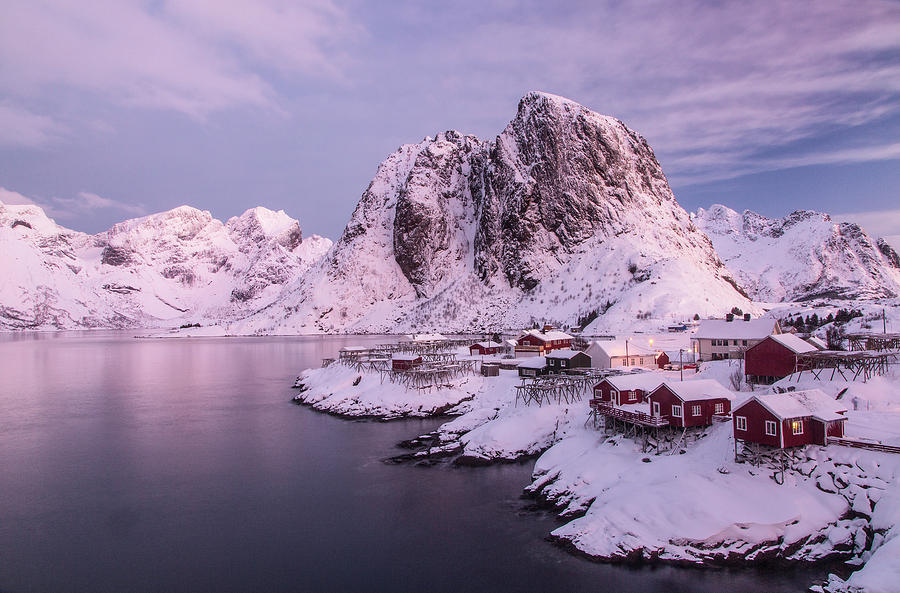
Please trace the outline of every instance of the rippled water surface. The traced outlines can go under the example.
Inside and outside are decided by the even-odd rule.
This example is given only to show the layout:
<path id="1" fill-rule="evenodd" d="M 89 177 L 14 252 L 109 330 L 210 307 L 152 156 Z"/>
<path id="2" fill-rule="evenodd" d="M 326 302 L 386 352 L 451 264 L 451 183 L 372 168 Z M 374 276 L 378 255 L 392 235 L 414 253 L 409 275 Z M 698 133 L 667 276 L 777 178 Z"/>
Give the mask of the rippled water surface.
<path id="1" fill-rule="evenodd" d="M 409 420 L 386 423 L 345 421 L 290 404 L 292 378 L 344 345 L 384 341 L 377 337 L 135 339 L 130 333 L 6 334 L 0 341 L 0 592 L 75 592 L 486 591 L 686 591 L 801 591 L 823 571 L 689 570 L 667 567 L 638 569 L 597 564 L 570 555 L 543 540 L 557 522 L 551 514 L 526 510 L 530 502 L 519 498 L 533 464 L 473 468 L 396 466 L 380 460 L 398 452 L 394 443 L 436 428 L 436 420 Z"/>

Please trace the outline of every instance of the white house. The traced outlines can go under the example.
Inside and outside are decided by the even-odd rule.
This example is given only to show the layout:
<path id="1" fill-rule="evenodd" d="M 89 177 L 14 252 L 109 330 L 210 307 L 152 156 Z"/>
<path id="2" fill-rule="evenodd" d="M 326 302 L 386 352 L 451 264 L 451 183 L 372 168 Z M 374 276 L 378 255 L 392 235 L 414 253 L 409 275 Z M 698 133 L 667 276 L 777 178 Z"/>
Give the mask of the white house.
<path id="1" fill-rule="evenodd" d="M 592 367 L 601 369 L 619 367 L 633 367 L 654 368 L 656 364 L 656 358 L 658 354 L 649 348 L 629 339 L 601 341 L 592 341 L 585 351 L 592 359 Z"/>
<path id="2" fill-rule="evenodd" d="M 735 358 L 742 358 L 746 350 L 770 335 L 782 333 L 777 320 L 769 318 L 750 319 L 746 317 L 736 317 L 732 320 L 725 319 L 707 320 L 702 320 L 697 331 L 691 338 L 692 344 L 697 353 L 698 360 L 705 361 Z"/>

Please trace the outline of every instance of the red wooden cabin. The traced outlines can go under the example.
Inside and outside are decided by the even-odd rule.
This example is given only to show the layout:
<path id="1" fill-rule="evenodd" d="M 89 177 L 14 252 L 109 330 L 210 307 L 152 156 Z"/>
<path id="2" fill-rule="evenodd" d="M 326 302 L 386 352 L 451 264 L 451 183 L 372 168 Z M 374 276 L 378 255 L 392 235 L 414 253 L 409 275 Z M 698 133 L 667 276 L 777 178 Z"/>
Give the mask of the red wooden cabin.
<path id="1" fill-rule="evenodd" d="M 422 357 L 415 354 L 403 354 L 397 353 L 392 356 L 392 369 L 396 371 L 408 370 L 422 364 Z"/>
<path id="2" fill-rule="evenodd" d="M 768 336 L 753 346 L 746 350 L 744 363 L 747 382 L 770 384 L 802 369 L 797 366 L 797 355 L 818 350 L 815 346 L 793 334 L 779 334 Z"/>
<path id="3" fill-rule="evenodd" d="M 478 342 L 470 346 L 470 355 L 493 355 L 501 352 L 503 347 L 501 344 L 491 341 L 487 341 L 485 342 Z"/>
<path id="4" fill-rule="evenodd" d="M 819 389 L 811 389 L 783 393 L 753 396 L 735 409 L 733 415 L 734 437 L 736 441 L 752 442 L 779 448 L 785 448 L 815 444 L 826 445 L 828 436 L 843 438 L 846 407 Z"/>
<path id="5" fill-rule="evenodd" d="M 521 347 L 523 351 L 532 351 L 540 354 L 544 354 L 553 350 L 565 348 L 571 348 L 573 337 L 560 331 L 551 329 L 546 331 L 534 330 L 527 330 L 517 338 L 517 352 Z"/>
<path id="6" fill-rule="evenodd" d="M 670 364 L 670 358 L 666 352 L 660 352 L 656 360 L 657 365 L 659 369 L 663 369 L 665 366 Z"/>
<path id="7" fill-rule="evenodd" d="M 722 415 L 730 413 L 734 395 L 717 381 L 708 379 L 685 381 L 666 381 L 650 393 L 648 397 L 651 408 L 651 414 L 668 420 L 670 426 L 688 427 L 712 425 L 712 415 Z"/>
<path id="8" fill-rule="evenodd" d="M 662 380 L 659 376 L 653 373 L 640 373 L 638 374 L 606 377 L 594 386 L 593 391 L 595 400 L 617 406 L 640 403 L 645 401 L 649 392 L 658 387 Z"/>

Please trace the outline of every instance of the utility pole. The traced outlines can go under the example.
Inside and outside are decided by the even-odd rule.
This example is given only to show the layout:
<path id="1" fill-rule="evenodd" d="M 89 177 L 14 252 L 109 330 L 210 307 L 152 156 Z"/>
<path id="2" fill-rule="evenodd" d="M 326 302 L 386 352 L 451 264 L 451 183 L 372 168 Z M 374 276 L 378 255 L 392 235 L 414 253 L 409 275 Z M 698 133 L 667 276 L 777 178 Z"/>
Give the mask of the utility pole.
<path id="1" fill-rule="evenodd" d="M 679 367 L 680 371 L 680 381 L 683 381 L 683 348 L 679 348 L 679 359 L 680 363 Z"/>
<path id="2" fill-rule="evenodd" d="M 883 333 L 887 334 L 886 329 L 886 313 L 884 308 L 883 310 Z"/>

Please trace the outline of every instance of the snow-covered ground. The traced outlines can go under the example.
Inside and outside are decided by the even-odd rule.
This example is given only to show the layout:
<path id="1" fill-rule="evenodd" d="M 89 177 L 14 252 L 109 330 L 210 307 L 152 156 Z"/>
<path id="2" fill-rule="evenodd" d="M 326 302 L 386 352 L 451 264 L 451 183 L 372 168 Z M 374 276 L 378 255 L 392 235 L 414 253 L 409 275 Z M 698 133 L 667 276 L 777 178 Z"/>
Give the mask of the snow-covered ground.
<path id="1" fill-rule="evenodd" d="M 451 389 L 422 394 L 380 379 L 376 373 L 360 373 L 335 363 L 328 368 L 306 371 L 301 379 L 309 389 L 300 396 L 315 408 L 340 414 L 391 417 L 437 413 L 458 414 L 432 434 L 420 437 L 423 448 L 409 455 L 414 459 L 454 455 L 458 461 L 475 465 L 539 455 L 528 492 L 558 507 L 561 517 L 571 520 L 551 533 L 556 540 L 594 558 L 612 561 L 644 560 L 694 564 L 736 564 L 775 560 L 803 562 L 840 558 L 863 566 L 845 582 L 833 575 L 826 588 L 832 592 L 853 590 L 886 591 L 896 582 L 899 539 L 893 529 L 900 517 L 900 456 L 839 446 L 811 447 L 797 454 L 796 469 L 787 472 L 781 485 L 772 478 L 773 470 L 735 462 L 731 423 L 714 424 L 700 439 L 661 456 L 642 452 L 637 441 L 595 430 L 589 422 L 588 394 L 580 401 L 527 406 L 515 401 L 515 385 L 521 382 L 514 371 L 501 371 L 500 377 L 469 376 Z M 863 382 L 815 381 L 808 374 L 783 380 L 778 387 L 819 388 L 834 396 L 846 389 L 841 399 L 850 407 L 847 436 L 900 444 L 900 369 L 896 374 Z M 728 388 L 735 362 L 703 363 L 700 372 L 686 371 L 684 379 L 715 378 Z M 657 372 L 661 379 L 678 380 L 678 372 Z M 745 385 L 737 400 L 750 395 Z"/>

